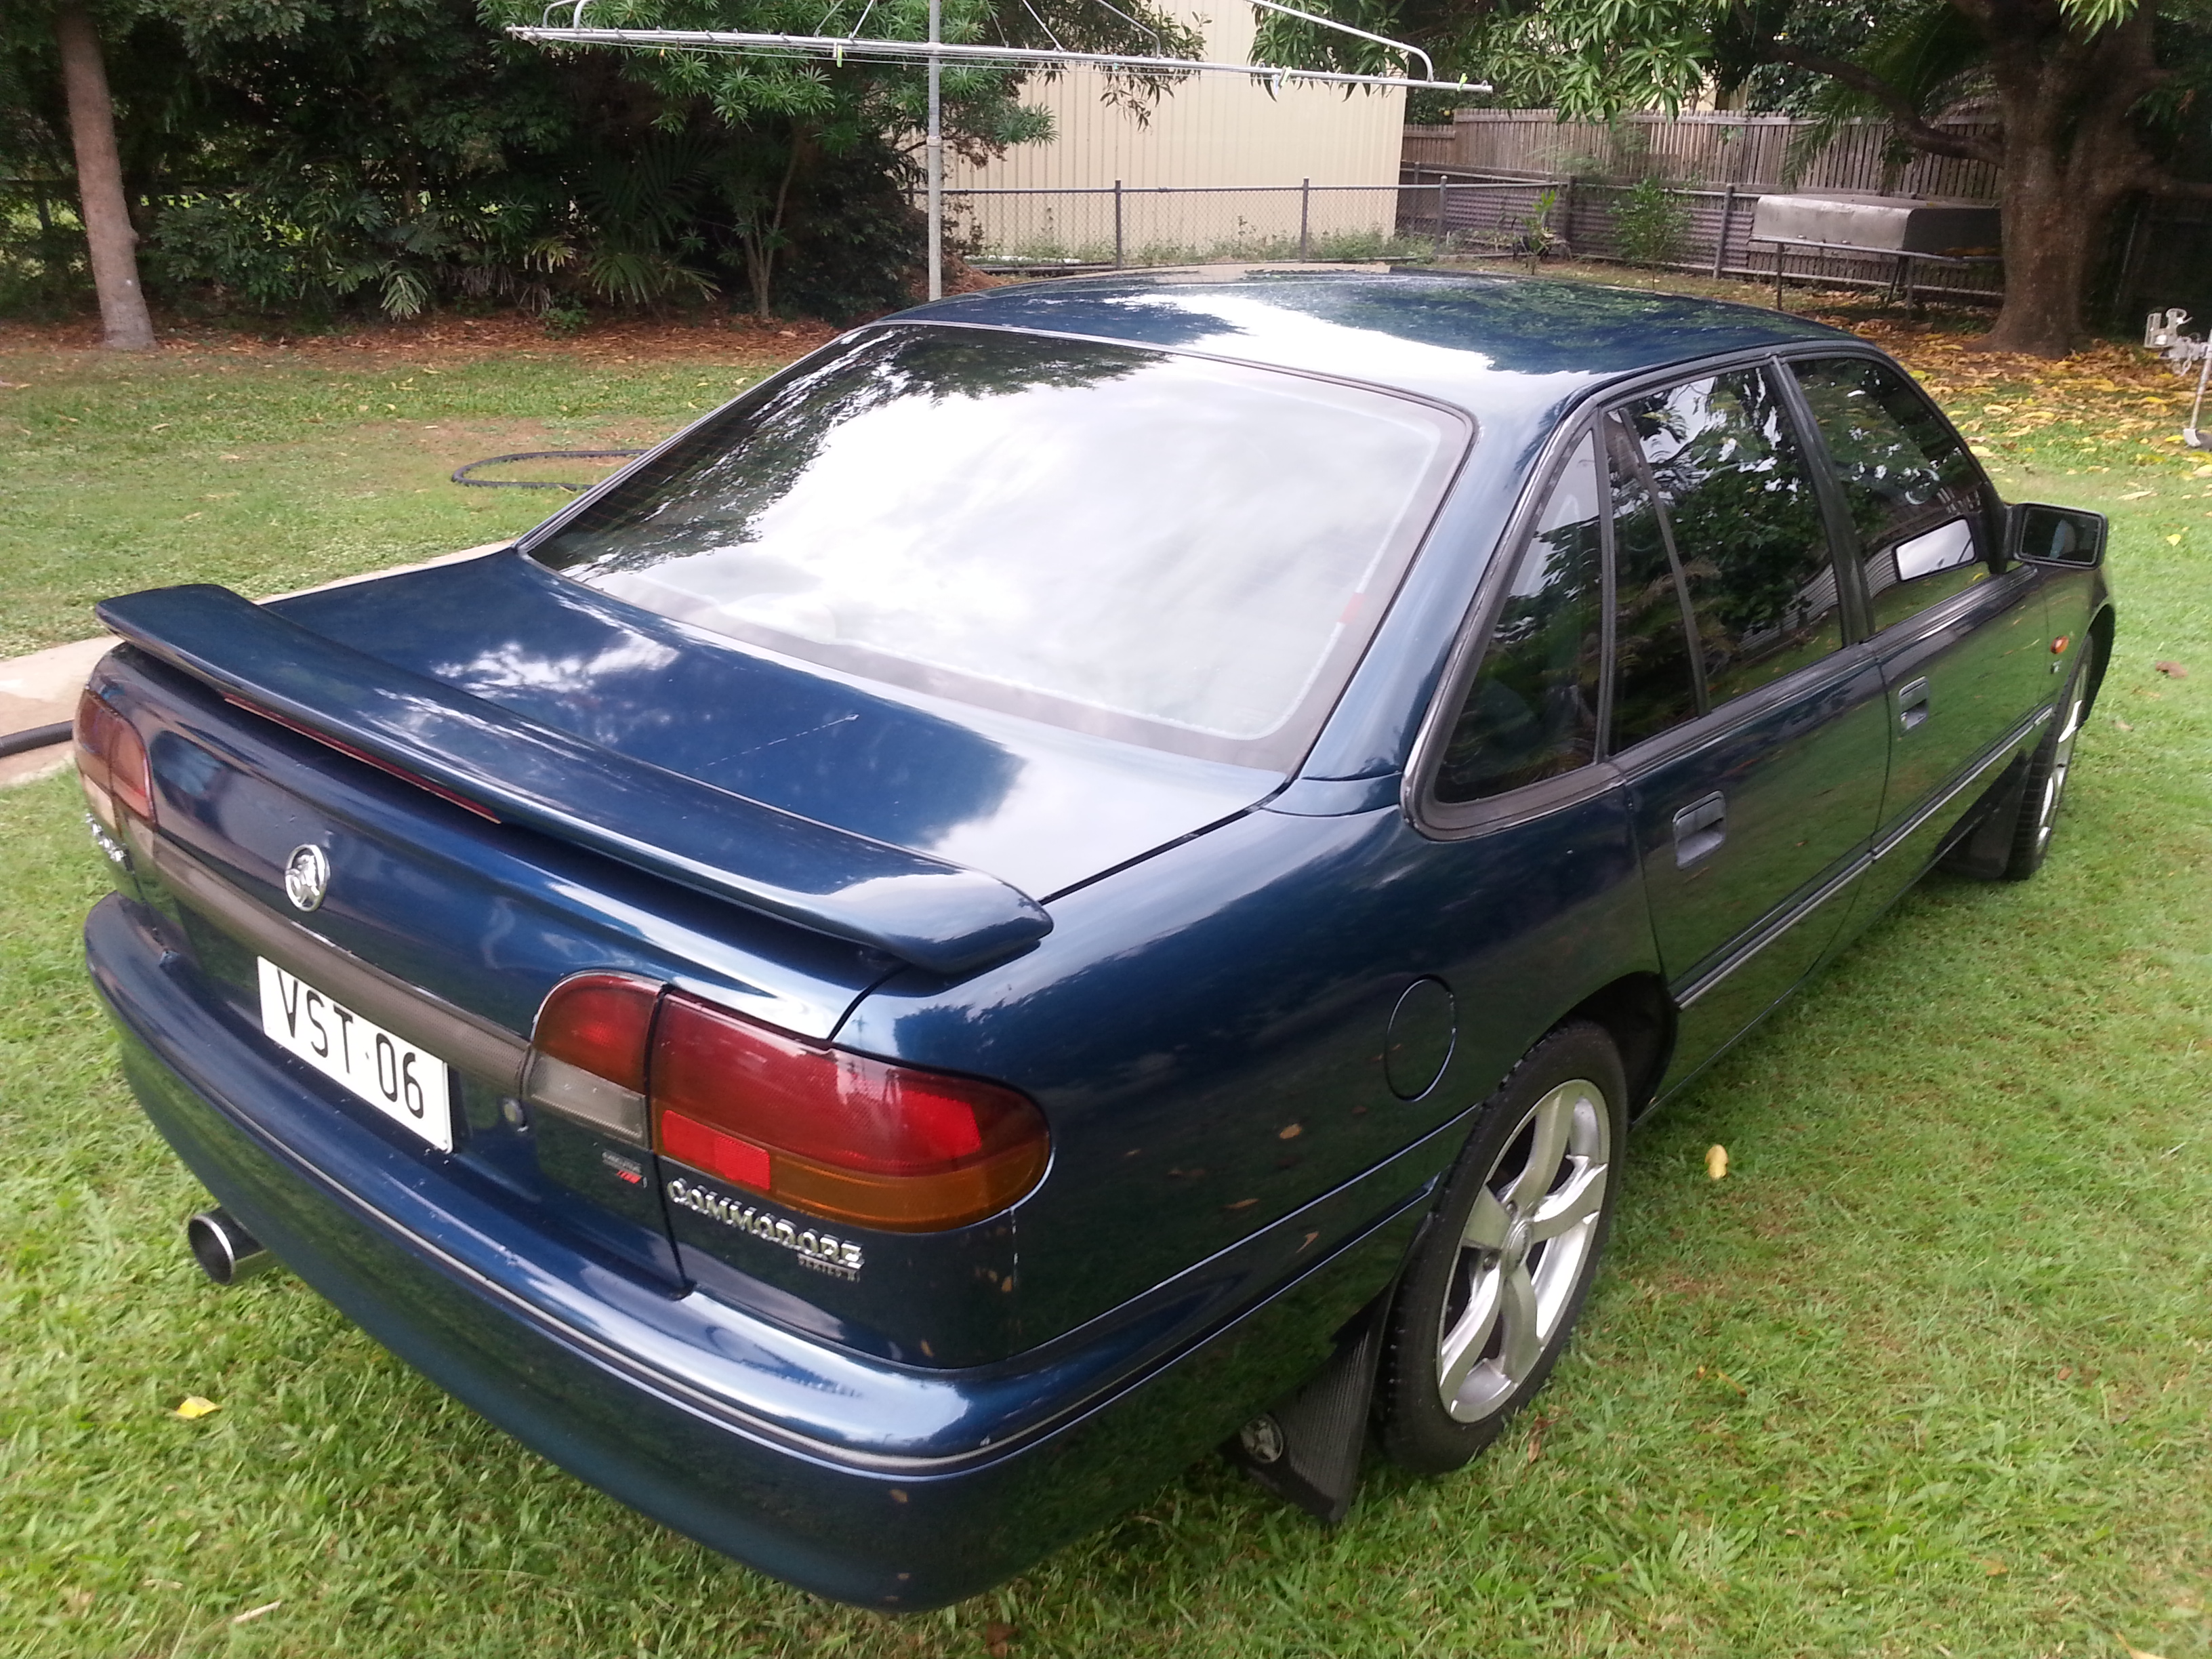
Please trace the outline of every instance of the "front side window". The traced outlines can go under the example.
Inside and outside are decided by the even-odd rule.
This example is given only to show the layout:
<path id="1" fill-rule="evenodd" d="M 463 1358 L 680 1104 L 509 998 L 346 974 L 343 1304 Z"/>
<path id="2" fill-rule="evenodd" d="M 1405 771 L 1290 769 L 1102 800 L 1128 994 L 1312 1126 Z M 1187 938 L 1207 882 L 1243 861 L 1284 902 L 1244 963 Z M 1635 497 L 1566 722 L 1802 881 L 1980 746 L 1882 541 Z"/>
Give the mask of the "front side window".
<path id="1" fill-rule="evenodd" d="M 1373 631 L 1468 441 L 1465 424 L 1431 405 L 1374 391 L 1150 349 L 979 329 L 901 327 L 863 332 L 709 419 L 527 549 L 534 558 L 616 597 L 755 647 L 847 673 L 1182 753 L 1261 767 L 1295 764 Z"/>
<path id="2" fill-rule="evenodd" d="M 1537 527 L 1516 568 L 1487 651 L 1448 742 L 1434 790 L 1443 802 L 1463 802 L 1483 799 L 1583 766 L 1594 759 L 1602 665 L 1600 473 L 1593 441 L 1586 436 L 1571 451 L 1540 514 Z"/>
<path id="3" fill-rule="evenodd" d="M 1842 644 L 1838 589 L 1822 512 L 1785 408 L 1765 372 L 1745 368 L 1694 381 L 1631 402 L 1622 413 L 1662 501 L 1694 619 L 1709 706 L 1716 707 L 1834 653 Z"/>
<path id="4" fill-rule="evenodd" d="M 1958 437 L 1905 378 L 1886 366 L 1863 358 L 1802 362 L 1793 368 L 1821 433 L 1861 544 L 1865 578 L 1876 629 L 1893 625 L 1983 580 L 1991 573 L 1981 545 L 1984 501 L 1979 472 Z"/>

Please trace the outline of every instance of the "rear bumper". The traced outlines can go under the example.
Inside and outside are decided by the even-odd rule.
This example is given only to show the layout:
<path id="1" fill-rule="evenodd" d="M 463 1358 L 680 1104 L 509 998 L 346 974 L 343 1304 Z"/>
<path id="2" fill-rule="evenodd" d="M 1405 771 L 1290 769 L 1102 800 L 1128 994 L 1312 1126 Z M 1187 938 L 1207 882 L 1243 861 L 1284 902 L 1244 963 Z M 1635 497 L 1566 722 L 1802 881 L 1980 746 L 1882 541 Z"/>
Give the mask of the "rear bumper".
<path id="1" fill-rule="evenodd" d="M 965 1371 L 917 1371 L 812 1342 L 697 1293 L 679 1297 L 538 1230 L 317 1096 L 310 1075 L 240 1030 L 183 958 L 165 952 L 144 909 L 114 896 L 87 921 L 88 960 L 119 1030 L 125 1071 L 147 1115 L 212 1194 L 295 1272 L 391 1350 L 530 1447 L 621 1501 L 722 1553 L 820 1595 L 885 1607 L 922 1609 L 977 1592 L 1143 1498 L 1316 1364 L 1334 1330 L 1389 1280 L 1418 1220 L 1419 1183 L 1350 1244 L 1166 1357 L 1130 1351 L 1119 1375 L 1104 1374 L 1094 1352 Z"/>

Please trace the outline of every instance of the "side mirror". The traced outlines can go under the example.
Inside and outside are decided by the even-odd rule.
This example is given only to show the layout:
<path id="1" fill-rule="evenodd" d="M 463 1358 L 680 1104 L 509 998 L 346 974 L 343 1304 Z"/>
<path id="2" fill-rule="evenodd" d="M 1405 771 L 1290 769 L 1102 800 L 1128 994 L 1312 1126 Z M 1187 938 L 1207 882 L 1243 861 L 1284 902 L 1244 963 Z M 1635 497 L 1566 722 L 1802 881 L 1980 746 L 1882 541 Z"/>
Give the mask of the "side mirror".
<path id="1" fill-rule="evenodd" d="M 2076 568 L 2095 568 L 2102 562 L 2106 549 L 2107 522 L 2104 515 L 2093 512 L 2037 503 L 2014 503 L 2006 508 L 2005 550 L 2008 559 Z"/>

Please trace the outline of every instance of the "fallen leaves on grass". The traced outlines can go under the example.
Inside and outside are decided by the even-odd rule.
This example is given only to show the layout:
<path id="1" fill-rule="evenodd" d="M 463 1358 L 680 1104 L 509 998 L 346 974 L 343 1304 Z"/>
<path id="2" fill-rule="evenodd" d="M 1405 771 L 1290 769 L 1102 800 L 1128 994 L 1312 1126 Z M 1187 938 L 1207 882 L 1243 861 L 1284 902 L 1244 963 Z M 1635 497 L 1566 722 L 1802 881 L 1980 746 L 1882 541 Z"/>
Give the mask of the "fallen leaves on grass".
<path id="1" fill-rule="evenodd" d="M 230 1622 L 233 1626 L 242 1625 L 259 1618 L 275 1610 L 283 1605 L 282 1600 L 268 1602 L 232 1616 Z"/>
<path id="2" fill-rule="evenodd" d="M 203 1418 L 221 1409 L 219 1404 L 203 1396 L 191 1395 L 185 1397 L 174 1409 L 173 1414 L 185 1420 L 193 1420 Z"/>
<path id="3" fill-rule="evenodd" d="M 992 1659 L 1006 1659 L 1018 1632 L 1017 1628 L 1010 1624 L 993 1622 L 987 1625 L 984 1634 L 986 1650 Z"/>
<path id="4" fill-rule="evenodd" d="M 2139 346 L 2101 342 L 2057 361 L 1973 349 L 1975 335 L 1917 329 L 1897 319 L 1840 314 L 1828 319 L 1880 344 L 1905 363 L 1954 414 L 1970 441 L 2000 447 L 2027 441 L 2069 445 L 2092 456 L 2146 465 L 2197 458 L 2172 453 L 2185 410 L 2179 381 L 2164 360 Z M 2212 477 L 2212 465 L 2196 465 L 2191 476 Z M 2132 491 L 2120 499 L 2142 499 Z"/>
<path id="5" fill-rule="evenodd" d="M 2187 670 L 2181 663 L 2168 659 L 2162 659 L 2154 663 L 2155 672 L 2178 681 L 2187 678 Z"/>
<path id="6" fill-rule="evenodd" d="M 1729 1168 L 1729 1153 L 1724 1146 L 1716 1144 L 1707 1150 L 1705 1158 L 1706 1170 L 1710 1179 L 1717 1182 L 1727 1176 Z"/>

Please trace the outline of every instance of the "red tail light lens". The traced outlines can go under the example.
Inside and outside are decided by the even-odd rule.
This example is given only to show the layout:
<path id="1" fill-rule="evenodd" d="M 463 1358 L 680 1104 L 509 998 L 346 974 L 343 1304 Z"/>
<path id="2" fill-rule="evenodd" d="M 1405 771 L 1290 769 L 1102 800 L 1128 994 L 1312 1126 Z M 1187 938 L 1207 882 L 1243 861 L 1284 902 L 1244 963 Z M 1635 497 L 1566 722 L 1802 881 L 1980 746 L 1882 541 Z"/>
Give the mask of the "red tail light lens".
<path id="1" fill-rule="evenodd" d="M 827 1218 L 892 1231 L 933 1231 L 964 1225 L 1006 1208 L 1036 1186 L 1049 1158 L 1048 1131 L 1035 1104 L 1016 1091 L 975 1079 L 906 1067 L 803 1041 L 674 992 L 668 994 L 655 1028 L 651 1063 L 652 1101 L 659 1150 L 713 1175 Z"/>
<path id="2" fill-rule="evenodd" d="M 548 994 L 533 1026 L 532 1052 L 522 1082 L 524 1095 L 533 1103 L 643 1147 L 650 1141 L 645 1074 L 651 1030 L 662 987 L 656 982 L 615 973 L 586 973 L 562 981 Z"/>
<path id="3" fill-rule="evenodd" d="M 577 975 L 557 985 L 540 1009 L 532 1036 L 537 1049 L 641 1095 L 646 1089 L 646 1066 L 652 1021 L 661 988 L 659 984 L 629 975 L 608 973 Z"/>
<path id="4" fill-rule="evenodd" d="M 94 817 L 109 830 L 121 833 L 119 812 L 128 812 L 150 825 L 155 820 L 149 763 L 143 741 L 127 720 L 96 693 L 88 689 L 81 696 L 76 716 L 75 732 L 80 780 Z"/>

